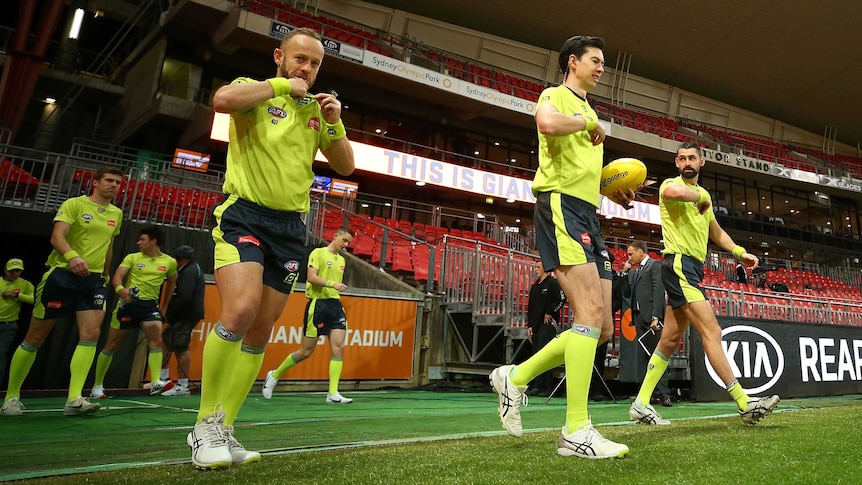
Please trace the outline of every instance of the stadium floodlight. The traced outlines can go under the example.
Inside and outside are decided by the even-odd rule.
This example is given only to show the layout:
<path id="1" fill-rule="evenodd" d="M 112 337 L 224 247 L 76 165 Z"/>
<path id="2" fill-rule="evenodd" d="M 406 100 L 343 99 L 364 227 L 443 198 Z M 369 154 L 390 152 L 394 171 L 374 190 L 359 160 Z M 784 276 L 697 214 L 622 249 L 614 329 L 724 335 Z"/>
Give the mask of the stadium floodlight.
<path id="1" fill-rule="evenodd" d="M 84 10 L 80 8 L 77 8 L 74 13 L 73 21 L 71 27 L 68 37 L 71 39 L 78 39 L 79 34 L 83 19 L 84 14 Z"/>

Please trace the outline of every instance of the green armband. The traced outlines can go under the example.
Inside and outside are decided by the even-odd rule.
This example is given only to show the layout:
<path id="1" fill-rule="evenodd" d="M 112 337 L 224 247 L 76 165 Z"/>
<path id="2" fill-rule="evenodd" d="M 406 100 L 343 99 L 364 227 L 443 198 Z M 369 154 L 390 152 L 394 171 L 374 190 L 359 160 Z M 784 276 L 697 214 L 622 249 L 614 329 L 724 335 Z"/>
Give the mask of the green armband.
<path id="1" fill-rule="evenodd" d="M 700 196 L 698 201 L 697 204 L 698 205 L 702 204 L 708 200 L 709 196 L 708 192 L 701 188 L 698 191 L 698 192 Z"/>
<path id="2" fill-rule="evenodd" d="M 747 251 L 741 246 L 738 245 L 734 247 L 732 251 L 731 251 L 734 257 L 738 259 L 741 258 L 742 254 L 746 253 Z"/>
<path id="3" fill-rule="evenodd" d="M 333 288 L 334 286 L 334 285 L 333 281 L 329 280 L 327 280 L 325 286 L 329 288 Z"/>
<path id="4" fill-rule="evenodd" d="M 346 137 L 346 130 L 342 121 L 340 120 L 335 124 L 327 124 L 326 129 L 331 141 L 335 141 Z"/>
<path id="5" fill-rule="evenodd" d="M 68 251 L 63 254 L 63 258 L 68 262 L 69 262 L 73 259 L 80 256 L 75 250 L 71 250 L 69 251 Z"/>
<path id="6" fill-rule="evenodd" d="M 120 294 L 118 293 L 124 289 L 125 288 L 121 285 L 117 285 L 115 288 L 115 293 Z"/>
<path id="7" fill-rule="evenodd" d="M 282 77 L 277 77 L 265 80 L 271 85 L 274 95 L 273 97 L 287 96 L 290 95 L 292 87 L 289 79 Z"/>

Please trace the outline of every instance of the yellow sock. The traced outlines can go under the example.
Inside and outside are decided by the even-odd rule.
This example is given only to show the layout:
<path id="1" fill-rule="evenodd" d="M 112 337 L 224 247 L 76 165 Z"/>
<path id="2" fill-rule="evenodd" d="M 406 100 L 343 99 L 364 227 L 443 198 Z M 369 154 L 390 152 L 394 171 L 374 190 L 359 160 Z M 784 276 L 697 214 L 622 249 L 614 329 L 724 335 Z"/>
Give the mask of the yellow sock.
<path id="1" fill-rule="evenodd" d="M 272 376 L 276 379 L 279 379 L 283 373 L 297 364 L 293 356 L 293 353 L 290 353 L 284 360 L 281 364 L 275 371 Z"/>
<path id="2" fill-rule="evenodd" d="M 737 404 L 738 408 L 742 411 L 748 411 L 748 402 L 750 398 L 745 392 L 741 386 L 737 381 L 733 381 L 727 388 L 728 392 L 732 398 Z"/>
<path id="3" fill-rule="evenodd" d="M 13 354 L 10 367 L 8 385 L 5 401 L 15 398 L 20 398 L 20 389 L 34 362 L 36 357 L 37 348 L 29 345 L 26 341 L 22 342 Z"/>
<path id="4" fill-rule="evenodd" d="M 589 421 L 589 416 L 587 408 L 587 402 L 596 351 L 601 333 L 601 329 L 590 327 L 580 324 L 575 324 L 570 332 L 565 332 L 571 334 L 566 345 L 565 356 L 567 402 L 566 425 L 568 434 Z"/>
<path id="5" fill-rule="evenodd" d="M 524 362 L 515 367 L 510 376 L 511 382 L 517 386 L 525 386 L 537 376 L 564 363 L 567 342 L 571 335 L 572 331 L 565 331 L 555 338 L 531 357 Z"/>
<path id="6" fill-rule="evenodd" d="M 113 352 L 109 353 L 103 350 L 99 354 L 96 362 L 95 375 L 94 387 L 104 386 L 104 379 L 112 361 L 113 357 Z"/>
<path id="7" fill-rule="evenodd" d="M 654 389 L 666 370 L 669 360 L 661 351 L 655 350 L 650 359 L 647 368 L 646 374 L 636 399 L 636 403 L 639 407 L 643 407 L 649 404 Z"/>
<path id="8" fill-rule="evenodd" d="M 70 371 L 71 375 L 68 396 L 68 400 L 71 401 L 81 395 L 84 383 L 88 375 L 94 359 L 96 351 L 96 341 L 79 341 L 73 354 L 70 364 Z"/>
<path id="9" fill-rule="evenodd" d="M 216 404 L 222 403 L 230 386 L 241 345 L 242 336 L 237 336 L 217 323 L 207 337 L 203 350 L 202 361 L 201 396 L 200 406 L 197 419 L 198 424 L 202 421 L 204 417 L 213 413 Z"/>
<path id="10" fill-rule="evenodd" d="M 226 391 L 222 403 L 225 414 L 225 426 L 232 425 L 260 371 L 263 361 L 265 348 L 242 345 L 241 349 L 235 362 L 234 372 L 230 379 L 230 386 Z"/>
<path id="11" fill-rule="evenodd" d="M 329 394 L 338 394 L 338 388 L 341 372 L 342 374 L 343 361 L 339 360 L 331 359 L 329 365 Z"/>
<path id="12" fill-rule="evenodd" d="M 150 373 L 150 377 L 151 383 L 155 383 L 156 381 L 160 379 L 161 367 L 163 353 L 161 348 L 157 349 L 149 349 L 148 361 L 148 365 Z"/>

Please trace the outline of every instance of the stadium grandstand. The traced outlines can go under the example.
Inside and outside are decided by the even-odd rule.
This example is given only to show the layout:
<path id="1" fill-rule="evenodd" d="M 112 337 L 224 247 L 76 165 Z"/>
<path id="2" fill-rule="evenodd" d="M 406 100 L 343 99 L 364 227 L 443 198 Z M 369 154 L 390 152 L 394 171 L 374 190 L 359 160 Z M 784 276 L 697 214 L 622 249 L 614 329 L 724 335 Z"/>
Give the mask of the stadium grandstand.
<path id="1" fill-rule="evenodd" d="M 224 126 L 211 110 L 212 92 L 240 75 L 262 79 L 272 75 L 271 52 L 286 30 L 308 26 L 323 35 L 327 58 L 313 91 L 336 91 L 344 105 L 343 119 L 357 154 L 357 172 L 342 180 L 319 159 L 308 221 L 308 250 L 329 240 L 337 228 L 348 225 L 357 233 L 351 246 L 346 281 L 356 299 L 410 300 L 414 309 L 407 327 L 406 371 L 352 377 L 348 368 L 342 381 L 350 389 L 371 389 L 386 384 L 410 388 L 448 379 L 484 379 L 491 368 L 522 357 L 526 341 L 526 304 L 534 258 L 530 184 L 537 165 L 535 124 L 532 116 L 540 91 L 561 81 L 556 69 L 558 44 L 575 33 L 604 35 L 609 45 L 606 71 L 590 99 L 607 130 L 606 161 L 625 156 L 644 160 L 653 184 L 644 188 L 630 211 L 602 202 L 603 229 L 619 269 L 629 240 L 644 240 L 654 258 L 662 257 L 656 183 L 676 175 L 672 160 L 678 143 L 692 139 L 701 145 L 708 161 L 699 183 L 710 191 L 720 225 L 763 262 L 749 283 L 736 282 L 734 257 L 713 247 L 707 258 L 705 288 L 720 317 L 736 322 L 773 321 L 836 328 L 862 328 L 862 242 L 860 236 L 862 189 L 862 128 L 847 122 L 842 107 L 859 114 L 858 98 L 840 77 L 830 95 L 841 103 L 803 104 L 797 98 L 811 95 L 790 81 L 759 77 L 746 84 L 749 62 L 778 67 L 784 58 L 736 60 L 724 51 L 740 52 L 734 40 L 693 39 L 698 46 L 638 46 L 638 35 L 654 35 L 646 26 L 626 34 L 631 18 L 674 18 L 670 7 L 625 13 L 587 1 L 603 28 L 572 32 L 569 21 L 546 27 L 522 18 L 509 0 L 496 21 L 462 2 L 219 0 L 137 1 L 31 0 L 0 6 L 0 56 L 5 70 L 0 93 L 0 257 L 22 257 L 29 268 L 38 268 L 48 253 L 52 216 L 63 199 L 89 192 L 94 171 L 105 164 L 121 167 L 127 174 L 116 200 L 127 218 L 116 243 L 114 267 L 135 242 L 140 226 L 156 223 L 168 229 L 169 247 L 192 244 L 206 273 L 213 273 L 207 249 L 212 208 L 221 200 L 226 156 Z M 145 382 L 143 349 L 130 340 L 108 377 L 109 387 L 135 389 Z M 48 370 L 66 366 L 67 352 L 43 352 L 24 388 L 50 390 L 68 380 Z M 687 337 L 672 361 L 673 380 L 686 386 L 697 360 Z M 608 355 L 610 381 L 618 364 L 625 317 L 617 314 L 617 330 Z M 295 389 L 320 390 L 325 384 L 314 377 L 298 377 Z M 46 348 L 62 349 L 69 330 L 58 327 Z M 782 12 L 751 13 L 759 18 L 787 18 Z M 835 74 L 839 63 L 818 59 Z M 271 348 L 288 348 L 275 334 Z M 394 332 L 384 322 L 371 332 Z M 217 321 L 208 306 L 207 325 Z M 285 327 L 299 321 L 291 313 Z M 753 35 L 737 42 L 757 42 Z"/>

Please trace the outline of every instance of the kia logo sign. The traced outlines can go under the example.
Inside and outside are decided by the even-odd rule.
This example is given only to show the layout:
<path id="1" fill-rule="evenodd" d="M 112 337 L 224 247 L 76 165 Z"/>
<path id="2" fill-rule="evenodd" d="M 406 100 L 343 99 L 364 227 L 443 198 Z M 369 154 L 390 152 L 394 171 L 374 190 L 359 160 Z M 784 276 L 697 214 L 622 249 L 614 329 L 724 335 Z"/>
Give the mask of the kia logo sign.
<path id="1" fill-rule="evenodd" d="M 780 380 L 785 368 L 785 359 L 781 348 L 776 341 L 767 332 L 755 327 L 745 325 L 729 326 L 722 330 L 722 347 L 735 378 L 737 378 L 747 394 L 757 395 L 769 390 Z M 715 383 L 723 388 L 727 386 L 717 374 L 707 358 L 705 362 L 707 371 Z"/>

